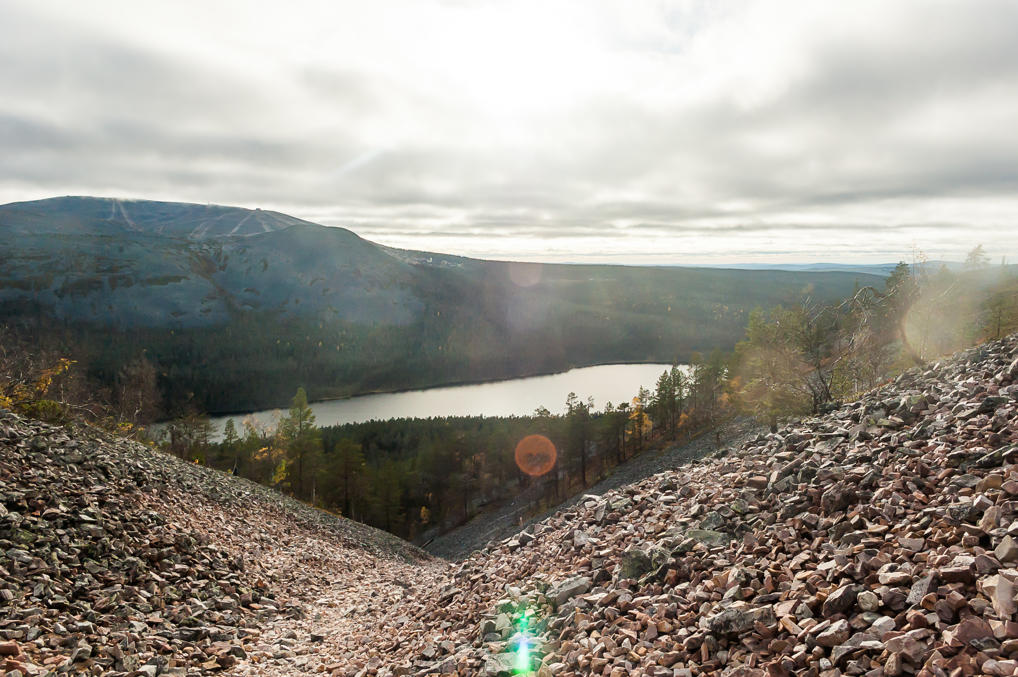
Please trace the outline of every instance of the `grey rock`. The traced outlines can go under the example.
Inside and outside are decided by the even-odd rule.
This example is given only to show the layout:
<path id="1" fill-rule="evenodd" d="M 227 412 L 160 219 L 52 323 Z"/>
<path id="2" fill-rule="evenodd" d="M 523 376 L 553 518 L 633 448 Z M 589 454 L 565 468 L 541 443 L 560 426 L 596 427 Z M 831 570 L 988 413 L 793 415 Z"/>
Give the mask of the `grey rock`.
<path id="1" fill-rule="evenodd" d="M 723 532 L 701 529 L 693 529 L 686 532 L 686 537 L 709 546 L 714 546 L 725 545 L 733 539 L 733 535 Z"/>
<path id="2" fill-rule="evenodd" d="M 590 590 L 592 583 L 590 578 L 583 576 L 575 576 L 564 581 L 554 586 L 548 591 L 547 596 L 556 606 L 560 606 L 569 600 Z"/>
<path id="3" fill-rule="evenodd" d="M 754 608 L 731 608 L 713 616 L 708 621 L 708 627 L 711 632 L 718 635 L 739 634 L 751 630 L 758 621 L 766 626 L 773 626 L 777 621 L 773 608 L 769 606 Z"/>

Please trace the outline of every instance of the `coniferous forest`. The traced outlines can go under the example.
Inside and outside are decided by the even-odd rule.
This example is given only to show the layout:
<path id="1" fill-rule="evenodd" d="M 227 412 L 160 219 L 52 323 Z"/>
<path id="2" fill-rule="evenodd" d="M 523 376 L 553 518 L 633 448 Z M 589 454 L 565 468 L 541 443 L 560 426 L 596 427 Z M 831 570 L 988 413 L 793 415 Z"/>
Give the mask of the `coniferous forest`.
<path id="1" fill-rule="evenodd" d="M 850 399 L 935 356 L 1018 329 L 1018 280 L 1011 269 L 989 265 L 977 247 L 964 270 L 954 273 L 942 267 L 899 264 L 880 286 L 859 288 L 839 303 L 823 304 L 805 296 L 796 304 L 752 311 L 744 336 L 730 352 L 695 353 L 688 367 L 675 366 L 628 400 L 597 410 L 579 394 L 569 395 L 564 416 L 552 416 L 545 408 L 525 417 L 481 417 L 390 420 L 317 428 L 303 388 L 295 395 L 288 413 L 273 430 L 229 421 L 224 440 L 212 444 L 207 419 L 198 415 L 179 419 L 169 426 L 167 448 L 178 455 L 273 486 L 320 506 L 422 543 L 526 492 L 535 513 L 583 490 L 635 455 L 682 442 L 698 435 L 718 435 L 735 416 L 751 416 L 772 429 L 787 417 L 821 413 L 838 402 Z M 522 438 L 542 434 L 552 441 L 559 456 L 553 472 L 537 478 L 527 475 L 516 463 L 513 450 Z M 943 308 L 951 309 L 952 322 L 944 322 Z"/>

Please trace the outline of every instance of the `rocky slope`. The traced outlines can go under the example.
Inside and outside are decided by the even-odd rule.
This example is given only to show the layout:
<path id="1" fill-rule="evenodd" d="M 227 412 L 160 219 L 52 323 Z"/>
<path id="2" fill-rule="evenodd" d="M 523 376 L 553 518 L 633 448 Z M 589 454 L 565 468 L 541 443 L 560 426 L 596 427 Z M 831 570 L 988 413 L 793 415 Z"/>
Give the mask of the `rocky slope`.
<path id="1" fill-rule="evenodd" d="M 576 495 L 534 517 L 534 503 L 540 500 L 542 487 L 535 486 L 521 493 L 510 502 L 492 511 L 479 516 L 462 526 L 441 535 L 422 547 L 431 554 L 448 560 L 461 561 L 474 551 L 484 548 L 492 541 L 503 540 L 559 512 L 570 508 L 592 496 L 598 496 L 641 480 L 668 469 L 672 469 L 708 455 L 719 450 L 714 435 L 705 433 L 691 440 L 658 450 L 651 450 L 637 455 L 612 470 L 611 474 L 590 487 L 584 495 Z M 730 421 L 720 432 L 722 446 L 736 445 L 765 429 L 746 416 Z"/>
<path id="2" fill-rule="evenodd" d="M 409 571 L 425 572 L 434 567 L 424 553 L 385 533 L 313 510 L 249 482 L 187 464 L 132 442 L 110 438 L 84 426 L 73 431 L 24 420 L 0 409 L 0 675 L 75 674 L 118 675 L 203 674 L 231 668 L 239 662 L 256 665 L 272 660 L 300 664 L 290 646 L 297 640 L 310 644 L 315 638 L 309 635 L 264 639 L 263 630 L 275 621 L 310 618 L 321 583 L 316 573 L 324 568 L 345 585 L 347 603 L 368 614 L 380 614 L 383 603 L 404 593 Z"/>
<path id="3" fill-rule="evenodd" d="M 891 384 L 829 414 L 754 439 L 727 453 L 585 501 L 475 555 L 449 571 L 430 596 L 411 600 L 379 619 L 374 642 L 335 674 L 509 674 L 526 666 L 541 675 L 873 675 L 1018 674 L 1018 622 L 1015 617 L 1018 567 L 1018 337 L 968 351 L 940 364 L 907 372 Z"/>
<path id="4" fill-rule="evenodd" d="M 63 431 L 0 413 L 0 651 L 7 671 L 136 675 L 225 671 L 240 675 L 607 675 L 918 675 L 1018 674 L 1018 335 L 905 374 L 859 401 L 699 460 L 580 502 L 454 565 L 421 558 L 419 551 L 363 527 L 318 514 L 250 485 L 81 430 L 69 437 Z"/>

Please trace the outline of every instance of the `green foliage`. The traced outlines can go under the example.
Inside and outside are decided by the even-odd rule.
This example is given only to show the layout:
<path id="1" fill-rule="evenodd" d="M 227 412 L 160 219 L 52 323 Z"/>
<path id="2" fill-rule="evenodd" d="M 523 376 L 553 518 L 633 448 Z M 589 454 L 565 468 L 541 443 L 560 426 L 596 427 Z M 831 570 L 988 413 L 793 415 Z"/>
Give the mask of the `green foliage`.
<path id="1" fill-rule="evenodd" d="M 805 302 L 792 309 L 776 307 L 768 313 L 758 310 L 751 315 L 745 339 L 737 345 L 738 389 L 742 406 L 774 427 L 779 417 L 819 411 L 835 398 L 851 397 L 878 384 L 899 370 L 947 354 L 983 339 L 997 338 L 1018 327 L 1018 281 L 1013 268 L 988 269 L 988 257 L 979 245 L 969 253 L 966 270 L 956 274 L 944 267 L 932 272 L 924 262 L 915 268 L 900 262 L 888 278 L 882 291 L 872 287 L 859 288 L 848 301 L 832 307 Z"/>
<path id="2" fill-rule="evenodd" d="M 68 413 L 66 407 L 60 403 L 52 400 L 44 399 L 40 399 L 24 403 L 20 408 L 21 412 L 30 417 L 52 423 L 65 423 L 68 419 Z"/>
<path id="3" fill-rule="evenodd" d="M 322 479 L 322 497 L 325 503 L 336 507 L 344 515 L 355 519 L 362 514 L 365 494 L 367 466 L 361 445 L 347 438 L 342 438 L 335 443 L 327 460 Z"/>
<path id="4" fill-rule="evenodd" d="M 54 382 L 71 368 L 75 362 L 65 357 L 54 358 L 50 364 L 48 360 L 34 364 L 22 353 L 10 350 L 4 345 L 0 354 L 0 407 L 18 410 L 29 415 L 43 418 L 61 416 L 59 403 L 45 398 L 54 386 Z"/>
<path id="5" fill-rule="evenodd" d="M 669 370 L 662 373 L 657 382 L 651 403 L 652 417 L 658 427 L 665 429 L 669 432 L 670 437 L 674 438 L 677 431 L 679 416 L 681 412 L 686 390 L 685 377 L 676 364 Z"/>
<path id="6" fill-rule="evenodd" d="M 745 407 L 775 430 L 778 418 L 810 412 L 817 413 L 833 398 L 832 386 L 835 372 L 849 350 L 840 329 L 842 318 L 837 308 L 815 305 L 807 299 L 794 308 L 775 307 L 768 314 L 758 309 L 751 315 L 745 338 L 736 349 L 740 389 L 739 398 Z"/>
<path id="7" fill-rule="evenodd" d="M 286 475 L 290 488 L 299 496 L 306 496 L 306 487 L 315 486 L 313 475 L 321 459 L 322 445 L 320 433 L 315 424 L 315 416 L 308 403 L 306 392 L 303 387 L 299 387 L 292 401 L 288 414 L 279 421 L 276 437 L 279 447 L 283 449 L 289 462 L 284 467 L 289 469 Z M 311 489 L 311 499 L 314 503 L 316 490 Z M 283 477 L 273 483 L 281 484 Z"/>
<path id="8" fill-rule="evenodd" d="M 667 424 L 654 431 L 649 413 L 653 397 L 642 387 L 634 401 L 596 411 L 592 401 L 569 394 L 565 416 L 554 416 L 544 407 L 530 417 L 459 417 L 379 421 L 318 428 L 303 391 L 299 389 L 288 412 L 273 429 L 260 429 L 249 423 L 242 438 L 231 418 L 218 445 L 201 440 L 201 417 L 190 417 L 173 425 L 179 440 L 186 432 L 198 445 L 187 457 L 201 456 L 208 464 L 283 490 L 297 497 L 408 538 L 424 540 L 471 519 L 491 507 L 529 490 L 535 510 L 586 488 L 641 448 L 663 442 L 669 431 Z M 666 373 L 670 382 L 678 383 L 683 393 L 695 387 L 704 406 L 724 407 L 723 397 L 709 394 L 720 392 L 725 372 L 720 354 L 694 368 L 698 379 L 687 379 L 677 366 Z M 558 450 L 558 465 L 542 477 L 529 477 L 515 465 L 515 447 L 520 440 L 535 433 L 547 436 Z M 692 399 L 677 395 L 673 404 L 679 419 L 707 422 L 712 416 L 691 409 Z"/>
<path id="9" fill-rule="evenodd" d="M 231 449 L 239 443 L 240 439 L 237 433 L 234 421 L 232 418 L 227 420 L 224 426 L 223 441 L 223 445 L 228 448 Z"/>
<path id="10" fill-rule="evenodd" d="M 993 288 L 983 303 L 980 316 L 980 332 L 982 337 L 988 339 L 997 339 L 1018 330 L 1018 279 L 1004 279 Z"/>
<path id="11" fill-rule="evenodd" d="M 167 424 L 164 434 L 165 440 L 164 447 L 171 453 L 185 460 L 193 460 L 197 458 L 204 458 L 209 447 L 212 434 L 211 423 L 208 416 L 199 412 L 192 407 L 187 412 Z"/>
<path id="12" fill-rule="evenodd" d="M 782 327 L 777 321 L 769 321 L 763 311 L 759 309 L 751 313 L 746 339 L 737 345 L 736 352 L 742 388 L 739 397 L 744 406 L 760 420 L 768 423 L 774 431 L 779 417 L 804 412 L 807 408 L 805 396 L 797 386 L 797 373 L 802 369 L 799 358 L 783 334 Z"/>
<path id="13" fill-rule="evenodd" d="M 583 401 L 574 393 L 570 392 L 567 397 L 566 404 L 567 409 L 566 418 L 566 445 L 562 451 L 565 462 L 571 463 L 574 471 L 579 473 L 580 481 L 583 486 L 587 486 L 589 446 L 593 435 L 591 417 L 593 406 L 592 400 Z"/>

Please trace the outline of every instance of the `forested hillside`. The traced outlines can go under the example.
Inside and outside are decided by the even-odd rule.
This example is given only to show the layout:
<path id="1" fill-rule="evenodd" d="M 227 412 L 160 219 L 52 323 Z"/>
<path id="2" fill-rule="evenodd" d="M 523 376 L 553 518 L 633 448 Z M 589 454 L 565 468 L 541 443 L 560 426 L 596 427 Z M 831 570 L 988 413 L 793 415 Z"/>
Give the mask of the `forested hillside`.
<path id="1" fill-rule="evenodd" d="M 579 493 L 647 449 L 660 450 L 702 434 L 717 447 L 727 422 L 740 413 L 752 416 L 776 430 L 779 421 L 806 414 L 818 414 L 887 382 L 905 369 L 969 345 L 1018 330 L 1018 278 L 1010 267 L 988 266 L 978 246 L 961 272 L 899 264 L 881 287 L 862 287 L 849 298 L 832 304 L 819 304 L 806 297 L 793 305 L 753 310 L 743 340 L 729 353 L 716 349 L 706 356 L 695 355 L 687 367 L 674 366 L 628 399 L 597 409 L 581 393 L 568 396 L 563 417 L 539 409 L 532 416 L 404 419 L 318 428 L 303 390 L 299 390 L 289 411 L 273 429 L 249 420 L 239 428 L 230 420 L 223 441 L 211 445 L 208 418 L 188 417 L 170 423 L 168 449 L 174 454 L 239 474 L 420 543 L 525 496 L 530 506 L 528 516 Z M 534 434 L 544 436 L 555 455 L 553 467 L 533 477 L 518 457 L 521 441 Z"/>
<path id="2" fill-rule="evenodd" d="M 285 404 L 300 385 L 313 400 L 368 392 L 552 372 L 575 366 L 624 361 L 686 362 L 693 352 L 734 347 L 753 307 L 795 302 L 805 293 L 823 303 L 843 298 L 856 287 L 881 282 L 879 277 L 853 273 L 516 264 L 395 250 L 371 243 L 342 228 L 325 227 L 271 212 L 212 206 L 89 198 L 63 198 L 0 206 L 0 314 L 5 320 L 6 343 L 75 360 L 91 390 L 143 400 L 147 416 L 173 416 L 187 410 L 214 412 L 242 411 Z"/>

